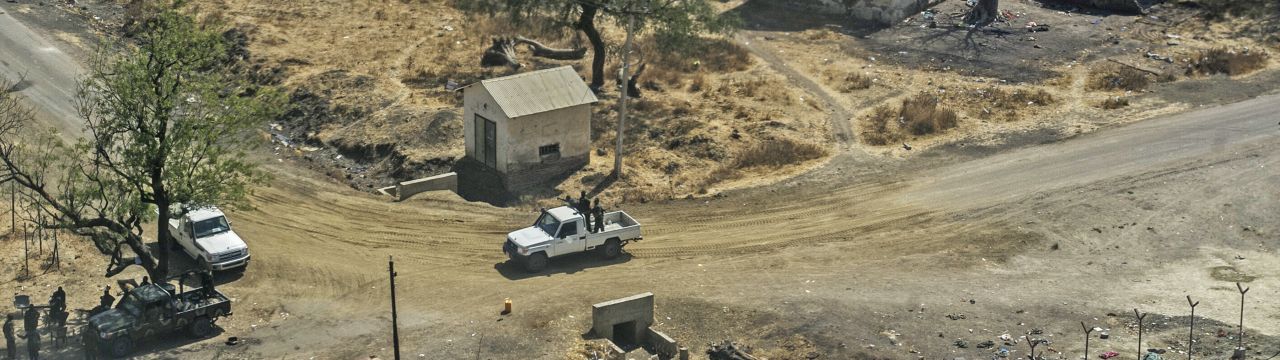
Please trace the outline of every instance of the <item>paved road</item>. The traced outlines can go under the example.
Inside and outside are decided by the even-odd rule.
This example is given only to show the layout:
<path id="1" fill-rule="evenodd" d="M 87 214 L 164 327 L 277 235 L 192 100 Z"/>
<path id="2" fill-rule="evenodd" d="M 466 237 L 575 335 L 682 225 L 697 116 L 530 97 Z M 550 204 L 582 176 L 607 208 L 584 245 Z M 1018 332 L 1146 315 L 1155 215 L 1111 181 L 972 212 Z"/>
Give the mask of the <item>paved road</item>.
<path id="1" fill-rule="evenodd" d="M 9 82 L 17 82 L 25 73 L 25 80 L 16 86 L 20 94 L 26 97 L 36 106 L 38 120 L 45 126 L 53 126 L 70 138 L 83 134 L 83 121 L 79 118 L 74 102 L 77 77 L 84 73 L 83 67 L 67 54 L 14 18 L 7 11 L 0 15 L 0 75 Z"/>

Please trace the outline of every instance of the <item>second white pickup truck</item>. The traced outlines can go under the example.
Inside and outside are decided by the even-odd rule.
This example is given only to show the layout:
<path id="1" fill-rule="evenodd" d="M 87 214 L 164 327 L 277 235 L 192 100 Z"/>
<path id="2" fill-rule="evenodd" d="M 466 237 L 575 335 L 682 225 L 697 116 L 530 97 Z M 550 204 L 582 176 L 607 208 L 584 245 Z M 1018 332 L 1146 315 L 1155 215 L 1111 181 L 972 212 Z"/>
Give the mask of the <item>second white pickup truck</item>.
<path id="1" fill-rule="evenodd" d="M 215 207 L 206 207 L 188 211 L 184 217 L 169 219 L 169 230 L 176 247 L 180 248 L 202 266 L 217 271 L 236 269 L 242 271 L 248 266 L 250 256 L 247 244 L 231 229 L 230 222 L 222 211 Z"/>
<path id="2" fill-rule="evenodd" d="M 621 254 L 622 247 L 631 241 L 642 240 L 642 235 L 639 223 L 622 211 L 609 212 L 604 215 L 604 229 L 596 233 L 589 230 L 583 216 L 572 208 L 565 206 L 549 209 L 544 209 L 532 226 L 509 233 L 503 247 L 504 252 L 513 260 L 524 265 L 525 269 L 530 272 L 539 272 L 546 268 L 549 258 L 575 253 L 596 250 L 606 259 L 615 258 Z"/>

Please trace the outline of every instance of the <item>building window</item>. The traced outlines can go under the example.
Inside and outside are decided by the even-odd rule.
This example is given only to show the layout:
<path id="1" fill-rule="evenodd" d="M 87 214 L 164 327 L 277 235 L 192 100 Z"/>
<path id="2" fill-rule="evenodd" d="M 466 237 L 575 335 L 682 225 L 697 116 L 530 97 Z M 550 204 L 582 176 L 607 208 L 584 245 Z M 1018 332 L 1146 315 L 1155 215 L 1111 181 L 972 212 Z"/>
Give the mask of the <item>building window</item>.
<path id="1" fill-rule="evenodd" d="M 544 145 L 539 147 L 539 155 L 542 160 L 558 160 L 560 157 L 560 144 L 556 143 L 557 144 Z"/>

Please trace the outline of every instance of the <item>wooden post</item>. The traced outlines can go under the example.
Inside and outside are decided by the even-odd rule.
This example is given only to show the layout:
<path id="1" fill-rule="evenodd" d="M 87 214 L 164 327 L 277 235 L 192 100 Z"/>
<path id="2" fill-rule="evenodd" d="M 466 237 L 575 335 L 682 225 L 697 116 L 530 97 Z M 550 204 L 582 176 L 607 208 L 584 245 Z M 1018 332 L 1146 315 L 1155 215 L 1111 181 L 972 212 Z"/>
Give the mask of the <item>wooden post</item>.
<path id="1" fill-rule="evenodd" d="M 1085 334 L 1084 359 L 1087 360 L 1089 359 L 1089 347 L 1091 335 L 1090 335 L 1093 330 L 1092 328 L 1086 326 L 1082 320 L 1081 325 L 1084 330 Z"/>
<path id="2" fill-rule="evenodd" d="M 1142 345 L 1143 325 L 1143 320 L 1147 314 L 1140 314 L 1138 310 L 1135 307 L 1134 312 L 1135 316 L 1138 320 L 1138 346 L 1137 359 L 1141 360 L 1143 353 Z"/>
<path id="3" fill-rule="evenodd" d="M 1244 332 L 1243 327 L 1243 317 L 1245 301 L 1245 295 L 1249 290 L 1249 288 L 1243 287 L 1238 281 L 1236 284 L 1239 291 L 1241 295 L 1241 302 L 1239 324 L 1238 349 L 1244 350 L 1243 343 Z"/>
<path id="4" fill-rule="evenodd" d="M 1192 302 L 1192 301 L 1188 294 L 1187 299 L 1191 309 L 1190 322 L 1190 327 L 1187 352 L 1188 352 L 1188 360 L 1192 359 L 1194 340 L 1194 336 L 1195 308 L 1200 302 Z"/>
<path id="5" fill-rule="evenodd" d="M 394 360 L 400 360 L 400 348 L 398 334 L 398 330 L 396 302 L 396 295 L 395 278 L 397 275 L 394 269 L 394 263 L 393 258 L 389 255 L 389 272 L 390 282 L 391 304 L 393 328 L 393 342 Z"/>

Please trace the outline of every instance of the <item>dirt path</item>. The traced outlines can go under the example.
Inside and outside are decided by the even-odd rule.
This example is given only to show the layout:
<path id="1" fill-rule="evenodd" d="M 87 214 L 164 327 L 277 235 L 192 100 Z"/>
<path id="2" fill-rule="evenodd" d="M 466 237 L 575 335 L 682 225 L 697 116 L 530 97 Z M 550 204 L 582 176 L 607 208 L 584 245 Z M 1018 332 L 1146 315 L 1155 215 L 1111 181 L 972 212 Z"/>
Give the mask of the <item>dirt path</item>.
<path id="1" fill-rule="evenodd" d="M 21 82 L 15 85 L 15 89 L 34 104 L 41 121 L 54 127 L 69 139 L 73 139 L 83 134 L 82 130 L 82 122 L 72 101 L 76 91 L 77 77 L 84 73 L 84 69 L 63 51 L 37 34 L 6 12 L 0 11 L 0 77 L 9 82 Z"/>
<path id="2" fill-rule="evenodd" d="M 791 83 L 818 97 L 830 112 L 830 120 L 834 136 L 841 145 L 847 146 L 856 140 L 851 125 L 852 113 L 841 105 L 827 90 L 812 79 L 788 65 L 785 61 L 778 57 L 775 50 L 769 48 L 760 41 L 753 41 L 752 38 L 764 36 L 762 32 L 742 30 L 740 35 L 735 36 L 736 42 L 741 45 L 788 78 Z"/>

